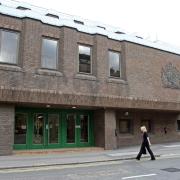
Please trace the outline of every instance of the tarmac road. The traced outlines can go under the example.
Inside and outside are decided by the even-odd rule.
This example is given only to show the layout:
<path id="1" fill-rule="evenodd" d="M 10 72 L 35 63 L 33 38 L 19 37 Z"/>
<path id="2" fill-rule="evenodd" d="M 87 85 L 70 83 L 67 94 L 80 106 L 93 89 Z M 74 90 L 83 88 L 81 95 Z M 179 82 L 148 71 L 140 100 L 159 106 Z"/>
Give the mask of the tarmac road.
<path id="1" fill-rule="evenodd" d="M 83 152 L 63 154 L 52 154 L 22 155 L 4 156 L 0 156 L 0 180 L 74 180 L 91 180 L 89 179 L 98 180 L 121 180 L 129 179 L 146 180 L 156 180 L 154 179 L 163 180 L 180 180 L 180 143 L 176 141 L 176 143 L 158 144 L 152 146 L 152 150 L 156 156 L 157 161 L 151 161 L 149 155 L 143 156 L 140 161 L 136 161 L 135 158 L 139 150 L 140 146 L 122 148 L 118 150 L 106 151 L 87 152 Z"/>
<path id="2" fill-rule="evenodd" d="M 99 162 L 80 164 L 55 165 L 53 166 L 31 167 L 27 168 L 16 168 L 0 170 L 0 179 L 3 180 L 103 180 L 118 180 L 122 179 L 123 180 L 127 179 L 138 180 L 180 180 L 180 156 L 176 155 L 176 156 L 169 155 L 165 156 L 159 157 L 156 161 L 152 161 L 146 158 L 139 161 L 133 160 L 126 160 L 103 162 Z"/>

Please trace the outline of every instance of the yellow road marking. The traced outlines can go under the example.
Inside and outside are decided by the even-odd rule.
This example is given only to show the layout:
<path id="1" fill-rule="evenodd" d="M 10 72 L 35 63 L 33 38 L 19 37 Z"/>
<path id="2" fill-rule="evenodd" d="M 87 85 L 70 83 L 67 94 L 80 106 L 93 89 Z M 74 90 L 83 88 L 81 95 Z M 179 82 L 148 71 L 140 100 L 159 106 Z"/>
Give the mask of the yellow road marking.
<path id="1" fill-rule="evenodd" d="M 0 174 L 15 173 L 31 172 L 38 171 L 56 170 L 58 169 L 58 170 L 74 168 L 88 167 L 92 167 L 96 166 L 105 165 L 120 164 L 123 162 L 115 161 L 112 161 L 108 162 L 99 162 L 93 163 L 79 164 L 63 165 L 55 165 L 35 167 L 19 168 L 6 169 L 2 169 L 0 170 Z"/>

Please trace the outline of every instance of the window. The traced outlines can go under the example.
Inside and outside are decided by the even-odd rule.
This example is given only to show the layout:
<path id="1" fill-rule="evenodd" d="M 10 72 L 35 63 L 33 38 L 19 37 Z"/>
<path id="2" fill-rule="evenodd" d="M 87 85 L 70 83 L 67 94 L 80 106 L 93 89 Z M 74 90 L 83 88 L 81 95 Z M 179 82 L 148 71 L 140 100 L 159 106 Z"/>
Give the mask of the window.
<path id="1" fill-rule="evenodd" d="M 119 77 L 117 78 L 121 77 L 121 57 L 120 53 L 115 52 L 111 51 L 109 51 L 109 71 L 110 77 Z"/>
<path id="2" fill-rule="evenodd" d="M 84 22 L 78 20 L 74 20 L 75 23 L 78 24 L 84 25 Z"/>
<path id="3" fill-rule="evenodd" d="M 143 39 L 143 38 L 139 36 L 135 36 L 138 37 L 136 38 Z"/>
<path id="4" fill-rule="evenodd" d="M 25 114 L 18 113 L 17 115 L 16 113 L 15 120 L 15 124 L 14 139 L 14 144 L 26 144 L 26 140 L 27 128 L 27 115 Z"/>
<path id="5" fill-rule="evenodd" d="M 19 6 L 15 9 L 24 10 L 31 10 L 31 9 L 26 7 L 20 6 Z"/>
<path id="6" fill-rule="evenodd" d="M 42 58 L 41 62 L 42 68 L 53 69 L 57 69 L 57 65 L 58 51 L 58 42 L 56 40 L 44 39 L 43 38 L 42 45 Z"/>
<path id="7" fill-rule="evenodd" d="M 80 135 L 80 142 L 88 142 L 88 123 L 89 119 L 88 115 L 80 115 L 80 128 L 81 126 L 80 132 L 81 130 Z"/>
<path id="8" fill-rule="evenodd" d="M 105 30 L 106 28 L 102 26 L 97 26 L 97 27 Z"/>
<path id="9" fill-rule="evenodd" d="M 120 119 L 119 122 L 119 132 L 122 133 L 132 133 L 132 120 L 130 119 Z"/>
<path id="10" fill-rule="evenodd" d="M 45 15 L 51 17 L 58 19 L 59 19 L 59 16 L 52 14 L 49 13 Z"/>
<path id="11" fill-rule="evenodd" d="M 126 33 L 119 31 L 114 32 L 117 34 L 124 34 Z"/>
<path id="12" fill-rule="evenodd" d="M 180 131 L 180 120 L 177 120 L 177 131 Z"/>
<path id="13" fill-rule="evenodd" d="M 79 72 L 82 73 L 91 73 L 91 48 L 87 46 L 85 46 L 79 45 Z"/>
<path id="14" fill-rule="evenodd" d="M 141 121 L 141 126 L 146 126 L 147 131 L 151 133 L 152 133 L 152 124 L 150 119 L 144 119 L 142 120 Z"/>
<path id="15" fill-rule="evenodd" d="M 0 62 L 13 64 L 17 64 L 18 53 L 19 45 L 19 33 L 13 32 L 2 30 L 0 30 Z"/>

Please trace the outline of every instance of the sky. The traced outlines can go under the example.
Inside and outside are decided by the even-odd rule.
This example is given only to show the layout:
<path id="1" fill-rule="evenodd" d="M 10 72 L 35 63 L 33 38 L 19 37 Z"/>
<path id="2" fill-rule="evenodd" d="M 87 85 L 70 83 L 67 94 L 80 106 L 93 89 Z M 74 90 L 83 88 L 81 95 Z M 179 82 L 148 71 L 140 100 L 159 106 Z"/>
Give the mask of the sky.
<path id="1" fill-rule="evenodd" d="M 180 9 L 179 11 L 180 4 L 180 0 L 88 0 L 48 0 L 16 0 L 19 1 L 26 2 L 33 5 L 46 8 L 55 10 L 59 12 L 82 17 L 82 18 L 100 22 L 113 26 L 122 28 L 127 32 L 131 34 L 138 35 L 148 40 L 155 41 L 162 41 L 171 44 L 180 48 Z"/>

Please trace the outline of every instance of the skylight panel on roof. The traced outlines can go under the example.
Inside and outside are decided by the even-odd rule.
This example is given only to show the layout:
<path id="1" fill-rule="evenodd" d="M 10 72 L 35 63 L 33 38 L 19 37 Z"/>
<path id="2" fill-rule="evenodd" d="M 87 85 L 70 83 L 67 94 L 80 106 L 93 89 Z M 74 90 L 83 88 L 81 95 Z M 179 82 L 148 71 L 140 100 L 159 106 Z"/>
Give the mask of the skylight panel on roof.
<path id="1" fill-rule="evenodd" d="M 58 19 L 59 19 L 59 16 L 52 14 L 49 13 L 45 15 L 51 17 Z"/>
<path id="2" fill-rule="evenodd" d="M 26 7 L 20 6 L 19 6 L 15 9 L 24 10 L 31 10 L 31 9 Z"/>
<path id="3" fill-rule="evenodd" d="M 79 24 L 84 25 L 84 22 L 78 20 L 74 20 L 75 23 Z"/>
<path id="4" fill-rule="evenodd" d="M 102 26 L 97 26 L 97 27 L 105 30 L 106 28 Z"/>
<path id="5" fill-rule="evenodd" d="M 139 36 L 135 36 L 138 37 L 136 38 L 143 39 L 143 38 Z"/>
<path id="6" fill-rule="evenodd" d="M 155 43 L 142 38 L 142 37 L 136 34 L 130 34 L 125 33 L 126 31 L 113 27 L 96 22 L 87 20 L 84 20 L 80 18 L 66 14 L 61 13 L 54 11 L 50 11 L 47 9 L 38 7 L 25 3 L 19 2 L 15 0 L 0 0 L 0 13 L 2 14 L 9 15 L 15 17 L 22 18 L 27 17 L 42 21 L 44 23 L 57 26 L 66 26 L 74 28 L 75 27 L 81 32 L 85 32 L 90 34 L 94 34 L 99 33 L 108 37 L 112 39 L 121 41 L 125 40 L 131 42 L 132 42 L 146 46 L 151 47 L 162 50 L 178 54 L 180 55 L 180 51 L 179 48 L 174 48 L 167 44 L 161 44 L 158 42 Z M 49 20 L 49 18 L 44 18 L 47 16 L 54 18 L 54 22 L 53 19 Z M 61 21 L 58 20 L 61 19 Z M 30 11 L 25 11 L 28 10 Z"/>
<path id="7" fill-rule="evenodd" d="M 126 34 L 126 33 L 119 31 L 114 32 L 117 34 Z"/>

